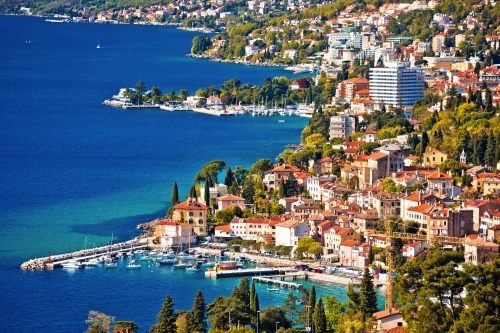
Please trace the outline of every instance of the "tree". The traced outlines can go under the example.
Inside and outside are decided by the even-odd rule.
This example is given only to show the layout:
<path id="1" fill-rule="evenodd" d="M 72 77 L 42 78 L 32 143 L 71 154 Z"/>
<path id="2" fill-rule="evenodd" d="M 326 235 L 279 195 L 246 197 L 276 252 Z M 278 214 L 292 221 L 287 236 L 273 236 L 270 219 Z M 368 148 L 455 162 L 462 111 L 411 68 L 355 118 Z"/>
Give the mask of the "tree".
<path id="1" fill-rule="evenodd" d="M 420 149 L 419 156 L 421 156 L 425 153 L 429 140 L 428 136 L 426 131 L 424 130 L 421 135 Z"/>
<path id="2" fill-rule="evenodd" d="M 310 147 L 314 148 L 318 148 L 322 147 L 325 143 L 326 141 L 325 137 L 321 134 L 320 133 L 316 133 L 308 136 L 305 140 L 305 144 Z"/>
<path id="3" fill-rule="evenodd" d="M 338 301 L 337 297 L 333 296 L 325 296 L 324 301 L 325 309 L 325 313 L 327 325 L 327 330 L 333 330 L 337 329 L 341 319 L 342 315 L 345 310 L 345 305 Z"/>
<path id="4" fill-rule="evenodd" d="M 213 302 L 208 304 L 207 308 L 208 322 L 211 323 L 212 328 L 224 330 L 229 328 L 229 324 L 227 319 L 227 314 L 229 303 L 229 299 L 226 297 L 220 296 L 215 298 Z"/>
<path id="5" fill-rule="evenodd" d="M 283 198 L 286 197 L 286 187 L 285 183 L 284 178 L 281 178 L 279 184 L 279 193 L 278 191 L 279 198 Z"/>
<path id="6" fill-rule="evenodd" d="M 313 322 L 314 314 L 316 303 L 316 296 L 315 287 L 313 284 L 312 286 L 309 293 L 308 304 L 307 302 L 308 312 L 307 325 L 311 327 L 315 326 L 314 325 Z"/>
<path id="7" fill-rule="evenodd" d="M 380 146 L 380 144 L 373 142 L 368 142 L 364 144 L 360 145 L 356 151 L 357 154 L 362 153 L 364 153 L 368 155 L 372 153 L 374 149 L 379 148 Z"/>
<path id="8" fill-rule="evenodd" d="M 283 307 L 284 312 L 287 318 L 289 318 L 292 323 L 296 323 L 297 313 L 298 308 L 297 306 L 297 302 L 298 298 L 293 294 L 295 293 L 290 292 L 284 302 Z"/>
<path id="9" fill-rule="evenodd" d="M 157 316 L 157 322 L 154 326 L 153 331 L 156 333 L 175 333 L 177 328 L 176 319 L 176 315 L 173 308 L 174 304 L 173 300 L 168 293 L 160 311 Z"/>
<path id="10" fill-rule="evenodd" d="M 196 200 L 197 199 L 196 186 L 194 185 L 190 188 L 189 197 L 190 198 L 192 198 Z"/>
<path id="11" fill-rule="evenodd" d="M 269 306 L 271 307 L 264 308 L 260 316 L 259 328 L 264 332 L 275 332 L 278 324 L 280 327 L 289 328 L 292 326 L 290 321 L 285 314 L 284 310 L 280 307 L 274 306 Z"/>
<path id="12" fill-rule="evenodd" d="M 285 182 L 286 193 L 286 197 L 290 197 L 298 195 L 299 191 L 299 185 L 297 179 L 293 173 L 291 171 Z"/>
<path id="13" fill-rule="evenodd" d="M 105 332 L 107 333 L 112 331 L 113 324 L 115 320 L 115 317 L 109 316 L 103 313 L 94 310 L 90 310 L 86 322 L 89 326 L 87 332 Z"/>
<path id="14" fill-rule="evenodd" d="M 363 277 L 360 285 L 359 296 L 359 307 L 363 315 L 363 322 L 365 322 L 367 318 L 370 318 L 377 310 L 377 300 L 372 278 L 369 272 L 368 267 L 365 267 Z"/>
<path id="15" fill-rule="evenodd" d="M 309 251 L 312 249 L 315 249 L 317 244 L 321 244 L 318 242 L 310 237 L 304 237 L 300 239 L 299 240 L 297 246 L 294 252 L 295 252 L 296 257 L 303 257 L 303 256 L 307 257 L 311 254 L 313 254 Z M 313 303 L 314 307 L 315 303 Z"/>
<path id="16" fill-rule="evenodd" d="M 247 176 L 243 184 L 242 196 L 246 201 L 248 204 L 254 203 L 255 188 L 254 187 L 255 184 L 252 176 Z"/>
<path id="17" fill-rule="evenodd" d="M 232 185 L 235 180 L 233 173 L 230 167 L 228 166 L 227 165 L 226 171 L 226 175 L 224 180 L 224 184 L 229 187 Z"/>
<path id="18" fill-rule="evenodd" d="M 210 179 L 211 183 L 213 184 L 217 184 L 218 182 L 217 177 L 220 172 L 226 167 L 226 163 L 224 161 L 220 160 L 213 160 L 202 167 L 201 171 L 196 174 L 194 181 L 197 183 Z"/>
<path id="19" fill-rule="evenodd" d="M 204 194 L 204 200 L 206 205 L 209 206 L 210 204 L 210 188 L 211 184 L 210 183 L 210 179 L 208 179 L 205 181 Z"/>
<path id="20" fill-rule="evenodd" d="M 175 181 L 172 189 L 171 202 L 174 206 L 178 204 L 179 202 L 178 187 L 176 182 Z"/>
<path id="21" fill-rule="evenodd" d="M 123 329 L 128 328 L 130 333 L 137 333 L 139 329 L 140 328 L 138 324 L 137 324 L 133 321 L 116 321 L 114 327 L 114 331 L 116 331 L 120 329 Z"/>
<path id="22" fill-rule="evenodd" d="M 193 322 L 189 323 L 190 333 L 196 332 L 199 333 L 204 333 L 207 331 L 206 312 L 205 300 L 202 292 L 199 289 L 196 293 L 193 303 L 193 307 L 191 311 L 191 315 L 190 318 Z"/>
<path id="23" fill-rule="evenodd" d="M 326 331 L 327 323 L 324 306 L 321 298 L 320 297 L 318 301 L 316 304 L 314 309 L 313 322 L 314 332 L 319 333 L 325 333 Z"/>
<path id="24" fill-rule="evenodd" d="M 263 178 L 264 178 L 265 172 L 274 168 L 274 164 L 272 160 L 265 158 L 263 158 L 258 161 L 252 165 L 251 172 L 254 174 L 258 174 Z"/>

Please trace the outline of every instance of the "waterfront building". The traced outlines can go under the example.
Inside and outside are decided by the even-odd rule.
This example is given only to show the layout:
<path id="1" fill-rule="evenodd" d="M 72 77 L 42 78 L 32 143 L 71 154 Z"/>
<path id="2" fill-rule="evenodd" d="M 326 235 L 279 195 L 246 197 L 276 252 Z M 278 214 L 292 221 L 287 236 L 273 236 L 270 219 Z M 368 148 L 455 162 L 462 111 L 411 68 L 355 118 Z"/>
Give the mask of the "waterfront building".
<path id="1" fill-rule="evenodd" d="M 272 221 L 268 219 L 258 218 L 243 218 L 235 217 L 230 221 L 231 234 L 238 236 L 245 240 L 251 240 L 260 241 L 260 237 L 269 234 L 273 234 L 272 225 Z"/>
<path id="2" fill-rule="evenodd" d="M 378 66 L 370 69 L 370 89 L 372 98 L 376 103 L 395 106 L 413 106 L 416 100 L 423 98 L 424 85 L 423 76 L 423 69 L 410 66 L 410 62 L 386 62 L 384 66 Z"/>
<path id="3" fill-rule="evenodd" d="M 287 221 L 276 224 L 275 238 L 276 240 L 275 245 L 289 246 L 296 247 L 300 238 L 308 236 L 309 234 L 308 224 L 302 221 L 292 219 Z"/>
<path id="4" fill-rule="evenodd" d="M 370 245 L 361 242 L 357 240 L 346 240 L 341 243 L 339 251 L 340 253 L 340 259 L 342 266 L 347 267 L 351 267 L 357 269 L 364 270 L 364 268 L 368 266 L 369 262 L 368 256 Z"/>
<path id="5" fill-rule="evenodd" d="M 193 244 L 196 242 L 196 236 L 193 232 L 193 227 L 189 224 L 172 221 L 173 220 L 159 220 L 155 228 L 155 236 L 159 241 L 160 245 L 169 247 L 174 246 L 180 246 L 184 245 Z"/>
<path id="6" fill-rule="evenodd" d="M 182 222 L 182 221 L 186 222 L 193 227 L 194 232 L 199 235 L 203 235 L 207 233 L 207 227 L 206 222 L 207 218 L 207 214 L 209 207 L 203 204 L 198 202 L 193 198 L 189 198 L 187 200 L 174 206 L 173 220 L 176 221 Z"/>

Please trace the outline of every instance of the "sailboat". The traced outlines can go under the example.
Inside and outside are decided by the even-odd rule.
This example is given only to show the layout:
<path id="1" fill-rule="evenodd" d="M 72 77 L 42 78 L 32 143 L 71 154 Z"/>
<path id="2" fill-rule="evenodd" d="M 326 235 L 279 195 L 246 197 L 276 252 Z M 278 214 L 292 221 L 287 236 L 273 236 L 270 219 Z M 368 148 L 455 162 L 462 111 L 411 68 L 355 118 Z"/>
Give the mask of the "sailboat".
<path id="1" fill-rule="evenodd" d="M 99 49 L 100 47 L 99 41 L 96 48 Z"/>

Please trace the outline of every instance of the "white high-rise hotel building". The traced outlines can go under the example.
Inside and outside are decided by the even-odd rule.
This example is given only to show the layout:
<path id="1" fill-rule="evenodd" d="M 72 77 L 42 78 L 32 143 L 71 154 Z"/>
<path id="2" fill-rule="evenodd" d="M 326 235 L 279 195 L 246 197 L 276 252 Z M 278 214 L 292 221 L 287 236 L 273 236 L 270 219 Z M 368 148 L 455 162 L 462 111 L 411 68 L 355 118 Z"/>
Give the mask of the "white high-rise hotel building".
<path id="1" fill-rule="evenodd" d="M 391 105 L 395 107 L 400 106 L 413 106 L 416 100 L 423 98 L 424 85 L 423 74 L 423 68 L 410 67 L 410 62 L 405 62 L 387 61 L 383 67 L 379 66 L 370 69 L 370 86 L 371 96 L 374 101 L 378 103 L 383 103 L 386 105 Z"/>

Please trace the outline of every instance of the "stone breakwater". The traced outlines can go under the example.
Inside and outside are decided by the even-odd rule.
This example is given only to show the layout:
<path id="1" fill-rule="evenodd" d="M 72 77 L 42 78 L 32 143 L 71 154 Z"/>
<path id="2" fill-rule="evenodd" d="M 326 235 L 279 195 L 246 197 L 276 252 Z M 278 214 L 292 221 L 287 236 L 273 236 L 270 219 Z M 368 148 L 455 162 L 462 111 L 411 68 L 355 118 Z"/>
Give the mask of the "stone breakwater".
<path id="1" fill-rule="evenodd" d="M 139 224 L 138 226 L 137 224 L 137 229 L 139 229 L 143 230 L 146 236 L 146 237 L 150 237 L 154 236 L 155 229 L 157 224 L 161 219 L 160 220 L 159 218 L 152 221 Z"/>
<path id="2" fill-rule="evenodd" d="M 147 239 L 137 237 L 135 239 L 111 245 L 109 245 L 83 250 L 50 256 L 50 262 L 48 257 L 38 258 L 30 260 L 21 264 L 20 268 L 24 270 L 38 270 L 55 267 L 60 265 L 64 262 L 72 259 L 77 260 L 85 260 L 90 258 L 94 258 L 112 253 L 128 251 L 139 247 L 143 248 L 148 246 Z"/>

